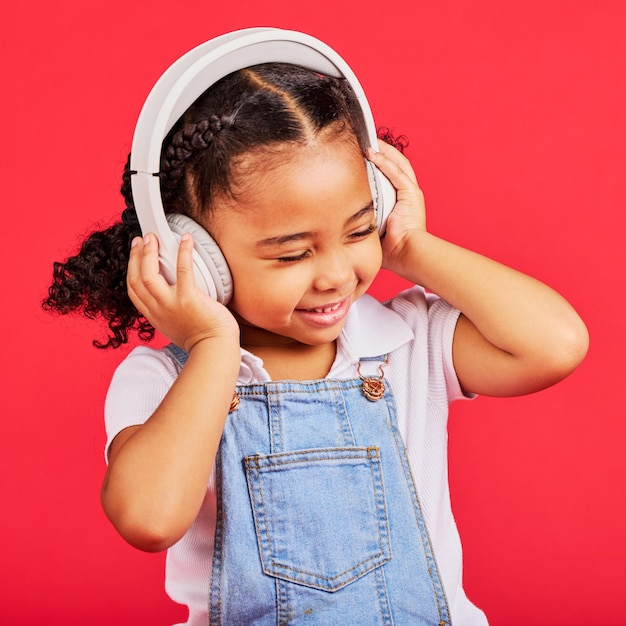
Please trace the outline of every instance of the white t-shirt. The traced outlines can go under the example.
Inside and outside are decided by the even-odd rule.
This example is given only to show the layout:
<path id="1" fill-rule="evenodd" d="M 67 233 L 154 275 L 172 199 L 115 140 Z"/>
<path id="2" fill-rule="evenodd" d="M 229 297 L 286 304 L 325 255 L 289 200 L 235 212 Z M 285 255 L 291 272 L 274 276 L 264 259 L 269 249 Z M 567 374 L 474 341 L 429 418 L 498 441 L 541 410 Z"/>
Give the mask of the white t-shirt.
<path id="1" fill-rule="evenodd" d="M 337 341 L 337 356 L 327 378 L 356 378 L 359 359 L 390 354 L 384 373 L 394 393 L 400 430 L 406 446 L 408 458 L 448 600 L 452 622 L 456 626 L 486 626 L 487 620 L 483 613 L 468 600 L 462 587 L 462 555 L 460 539 L 451 509 L 447 469 L 447 423 L 449 403 L 466 397 L 461 388 L 452 363 L 452 341 L 459 312 L 444 301 L 415 286 L 383 304 L 366 294 L 351 307 L 344 329 Z M 108 447 L 113 438 L 125 427 L 144 423 L 159 405 L 179 373 L 179 367 L 166 352 L 139 346 L 116 369 L 106 400 L 105 415 Z M 208 594 L 215 522 L 215 489 L 211 480 L 199 515 L 184 537 L 168 550 L 166 565 L 166 591 L 173 600 L 189 607 L 188 626 L 205 625 L 208 621 Z M 270 381 L 261 360 L 243 349 L 238 383 L 245 384 Z M 364 361 L 361 365 L 361 374 L 379 376 L 378 363 Z"/>

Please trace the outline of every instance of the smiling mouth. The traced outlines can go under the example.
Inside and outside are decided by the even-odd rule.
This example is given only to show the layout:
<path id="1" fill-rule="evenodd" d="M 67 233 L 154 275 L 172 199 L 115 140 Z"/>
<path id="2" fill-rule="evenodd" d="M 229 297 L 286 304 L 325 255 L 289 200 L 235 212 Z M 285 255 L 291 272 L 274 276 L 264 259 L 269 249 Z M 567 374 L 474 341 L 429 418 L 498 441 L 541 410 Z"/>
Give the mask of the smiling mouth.
<path id="1" fill-rule="evenodd" d="M 340 301 L 326 306 L 298 309 L 298 312 L 302 319 L 315 326 L 321 328 L 332 326 L 342 321 L 347 314 L 350 307 L 351 299 L 347 297 Z"/>

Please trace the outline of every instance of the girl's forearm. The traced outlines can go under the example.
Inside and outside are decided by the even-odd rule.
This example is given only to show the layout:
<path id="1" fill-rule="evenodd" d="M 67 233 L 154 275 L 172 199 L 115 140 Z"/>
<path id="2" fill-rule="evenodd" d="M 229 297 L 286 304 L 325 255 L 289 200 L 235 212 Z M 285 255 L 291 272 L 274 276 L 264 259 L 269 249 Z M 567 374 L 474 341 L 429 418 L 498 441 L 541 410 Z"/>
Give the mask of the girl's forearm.
<path id="1" fill-rule="evenodd" d="M 402 260 L 394 270 L 405 278 L 432 291 L 460 310 L 485 340 L 511 361 L 515 361 L 518 373 L 512 370 L 512 374 L 527 376 L 529 385 L 546 386 L 539 382 L 544 372 L 547 383 L 552 376 L 556 379 L 569 373 L 581 360 L 587 349 L 587 331 L 582 321 L 568 302 L 554 290 L 539 281 L 483 256 L 438 238 L 424 231 L 413 235 L 409 243 L 396 258 Z M 537 383 L 532 382 L 533 372 L 538 373 Z"/>
<path id="2" fill-rule="evenodd" d="M 200 342 L 192 350 L 185 366 L 161 404 L 144 425 L 122 432 L 112 446 L 109 466 L 102 489 L 102 500 L 105 511 L 122 536 L 134 546 L 149 551 L 157 551 L 169 547 L 185 533 L 197 515 L 205 495 L 225 421 L 233 395 L 239 369 L 240 351 L 238 343 L 231 340 L 212 339 Z"/>

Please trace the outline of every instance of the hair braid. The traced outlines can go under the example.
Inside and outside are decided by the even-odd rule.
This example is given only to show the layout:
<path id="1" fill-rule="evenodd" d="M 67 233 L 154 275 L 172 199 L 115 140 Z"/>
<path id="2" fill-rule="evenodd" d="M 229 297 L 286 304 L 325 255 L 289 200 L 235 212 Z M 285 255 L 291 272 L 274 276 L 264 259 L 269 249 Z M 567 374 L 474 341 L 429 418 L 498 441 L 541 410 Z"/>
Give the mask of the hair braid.
<path id="1" fill-rule="evenodd" d="M 185 122 L 183 127 L 172 133 L 169 145 L 162 152 L 159 176 L 161 185 L 161 192 L 165 206 L 172 204 L 184 179 L 186 164 L 201 152 L 210 147 L 218 131 L 232 127 L 232 116 L 218 116 L 214 114 L 195 123 Z"/>

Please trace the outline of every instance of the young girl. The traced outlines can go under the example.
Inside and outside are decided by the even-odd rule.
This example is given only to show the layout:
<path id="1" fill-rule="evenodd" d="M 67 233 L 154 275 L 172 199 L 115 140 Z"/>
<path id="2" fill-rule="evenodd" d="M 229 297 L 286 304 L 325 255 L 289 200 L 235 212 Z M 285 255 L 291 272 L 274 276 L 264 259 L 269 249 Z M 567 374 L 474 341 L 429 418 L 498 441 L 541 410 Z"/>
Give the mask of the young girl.
<path id="1" fill-rule="evenodd" d="M 461 547 L 450 506 L 447 482 L 446 423 L 449 402 L 476 394 L 507 396 L 530 393 L 556 383 L 580 364 L 588 346 L 585 326 L 570 305 L 550 288 L 509 268 L 438 238 L 427 230 L 423 197 L 410 164 L 388 134 L 377 152 L 364 144 L 343 82 L 290 64 L 263 64 L 236 71 L 215 84 L 188 109 L 163 142 L 160 175 L 165 211 L 191 217 L 213 235 L 230 268 L 235 291 L 225 307 L 197 287 L 192 269 L 193 237 L 185 233 L 179 247 L 174 286 L 159 273 L 158 240 L 151 232 L 141 236 L 134 209 L 128 165 L 121 188 L 127 204 L 121 222 L 88 238 L 78 255 L 55 267 L 55 278 L 44 306 L 64 313 L 79 309 L 89 316 L 104 315 L 112 334 L 104 347 L 119 347 L 132 329 L 148 341 L 157 329 L 172 342 L 165 349 L 135 348 L 116 371 L 105 403 L 108 468 L 101 495 L 105 512 L 126 541 L 147 552 L 168 549 L 166 585 L 171 598 L 190 607 L 188 624 L 336 624 L 485 625 L 485 615 L 465 597 L 461 577 Z M 397 189 L 397 201 L 382 239 L 377 232 L 365 157 L 378 167 Z M 365 294 L 381 266 L 418 285 L 383 304 Z"/>

